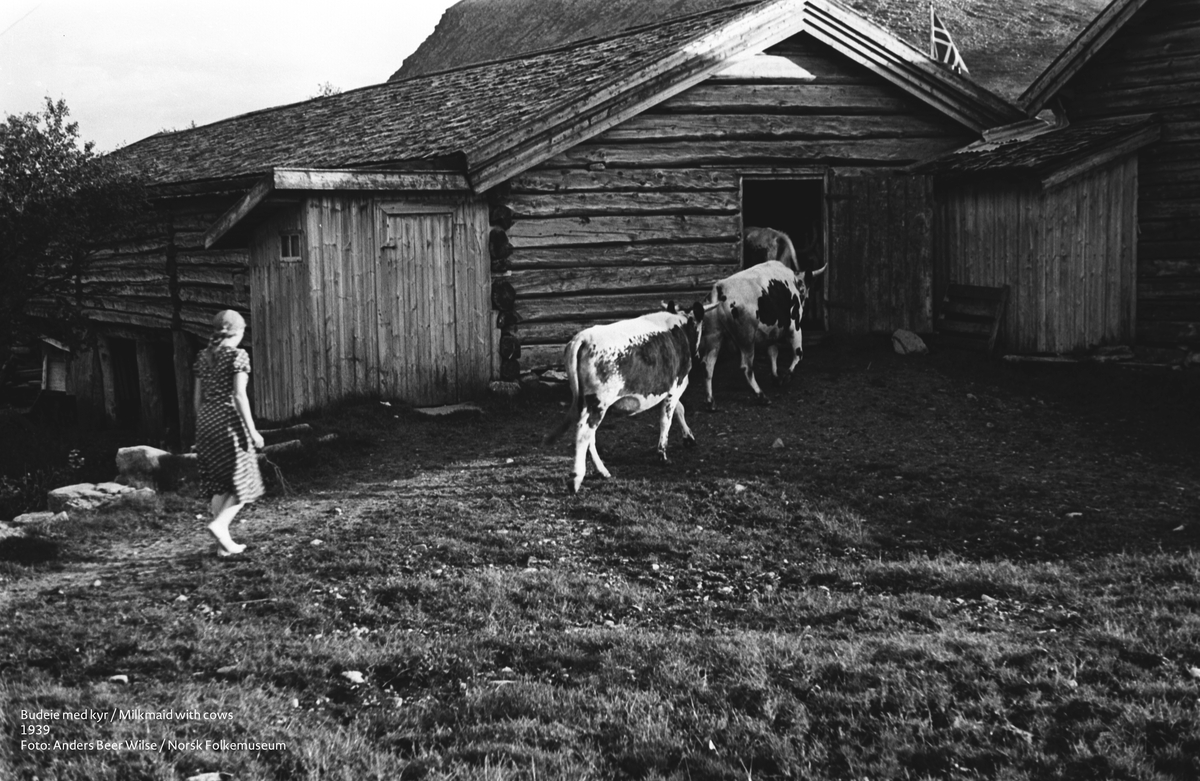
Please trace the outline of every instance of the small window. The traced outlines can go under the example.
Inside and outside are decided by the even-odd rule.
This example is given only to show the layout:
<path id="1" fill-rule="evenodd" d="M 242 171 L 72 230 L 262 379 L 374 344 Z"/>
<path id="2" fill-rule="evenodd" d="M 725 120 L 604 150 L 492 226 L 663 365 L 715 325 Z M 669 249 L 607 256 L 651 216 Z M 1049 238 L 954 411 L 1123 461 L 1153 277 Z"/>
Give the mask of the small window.
<path id="1" fill-rule="evenodd" d="M 301 261 L 301 236 L 297 233 L 280 234 L 281 244 L 281 249 L 280 258 L 284 261 Z"/>

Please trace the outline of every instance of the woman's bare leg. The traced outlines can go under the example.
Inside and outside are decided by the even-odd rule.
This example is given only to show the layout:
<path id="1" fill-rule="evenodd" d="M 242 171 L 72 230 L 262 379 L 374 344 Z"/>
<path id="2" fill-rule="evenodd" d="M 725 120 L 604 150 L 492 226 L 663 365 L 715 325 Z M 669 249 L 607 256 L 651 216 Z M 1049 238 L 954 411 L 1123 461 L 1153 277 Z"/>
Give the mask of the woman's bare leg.
<path id="1" fill-rule="evenodd" d="M 213 519 L 207 527 L 218 543 L 218 555 L 231 555 L 240 553 L 245 550 L 245 545 L 234 542 L 229 532 L 229 525 L 243 505 L 238 502 L 235 494 L 223 494 L 214 496 L 210 504 Z"/>

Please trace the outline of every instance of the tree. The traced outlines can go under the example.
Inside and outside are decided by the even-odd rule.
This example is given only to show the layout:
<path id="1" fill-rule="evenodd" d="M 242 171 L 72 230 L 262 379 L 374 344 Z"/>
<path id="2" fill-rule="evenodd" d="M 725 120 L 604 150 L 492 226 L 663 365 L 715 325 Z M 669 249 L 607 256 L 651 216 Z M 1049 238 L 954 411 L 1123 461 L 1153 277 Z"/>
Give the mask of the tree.
<path id="1" fill-rule="evenodd" d="M 144 213 L 145 190 L 136 177 L 110 158 L 95 154 L 93 142 L 80 143 L 78 123 L 66 121 L 69 113 L 65 101 L 47 98 L 43 112 L 8 115 L 0 126 L 0 352 L 20 340 L 42 333 L 73 343 L 81 332 L 82 273 L 104 243 L 127 231 L 139 214 Z"/>

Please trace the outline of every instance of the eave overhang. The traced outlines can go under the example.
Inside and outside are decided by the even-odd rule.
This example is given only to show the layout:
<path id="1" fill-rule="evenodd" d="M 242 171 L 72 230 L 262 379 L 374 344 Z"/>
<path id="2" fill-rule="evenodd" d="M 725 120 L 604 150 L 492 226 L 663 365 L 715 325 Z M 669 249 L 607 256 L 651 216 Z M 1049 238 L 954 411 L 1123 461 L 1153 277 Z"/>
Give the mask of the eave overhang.
<path id="1" fill-rule="evenodd" d="M 243 236 L 247 226 L 255 221 L 252 217 L 268 207 L 281 201 L 293 203 L 299 193 L 315 191 L 402 192 L 472 192 L 466 176 L 458 172 L 436 171 L 291 168 L 276 168 L 260 180 L 205 232 L 204 243 L 206 248 L 228 246 Z"/>

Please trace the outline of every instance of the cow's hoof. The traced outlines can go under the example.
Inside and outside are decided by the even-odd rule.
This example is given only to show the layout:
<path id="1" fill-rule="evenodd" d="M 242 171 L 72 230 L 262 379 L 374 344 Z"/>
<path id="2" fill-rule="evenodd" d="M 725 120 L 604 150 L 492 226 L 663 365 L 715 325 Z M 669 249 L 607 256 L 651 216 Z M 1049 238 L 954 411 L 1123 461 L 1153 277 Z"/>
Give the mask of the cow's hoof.
<path id="1" fill-rule="evenodd" d="M 572 493 L 577 494 L 579 491 L 583 481 L 583 476 L 573 478 L 571 486 Z"/>
<path id="2" fill-rule="evenodd" d="M 683 443 L 685 447 L 691 448 L 696 446 L 696 439 L 693 437 L 683 437 Z"/>
<path id="3" fill-rule="evenodd" d="M 780 373 L 780 375 L 776 378 L 776 382 L 779 387 L 783 388 L 787 387 L 790 383 L 791 379 L 791 372 Z"/>
<path id="4" fill-rule="evenodd" d="M 713 413 L 717 412 L 717 408 L 714 402 L 710 400 L 705 404 L 704 410 L 709 413 Z"/>
<path id="5" fill-rule="evenodd" d="M 663 463 L 669 463 L 670 461 L 666 451 L 661 449 L 657 451 L 660 459 Z"/>
<path id="6" fill-rule="evenodd" d="M 756 403 L 760 406 L 769 406 L 771 402 L 765 394 L 760 394 L 755 398 Z"/>

